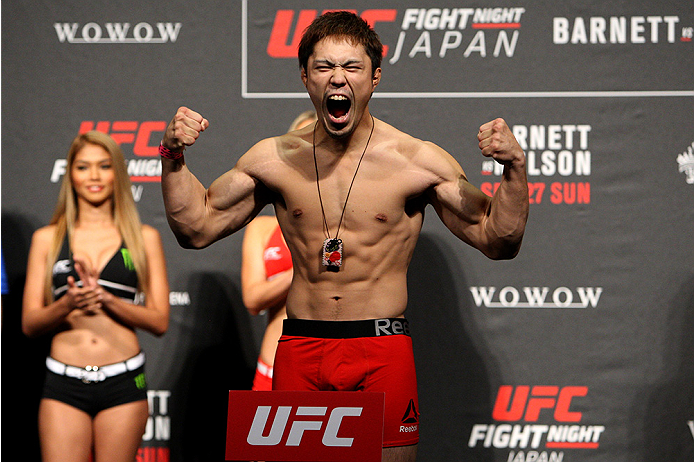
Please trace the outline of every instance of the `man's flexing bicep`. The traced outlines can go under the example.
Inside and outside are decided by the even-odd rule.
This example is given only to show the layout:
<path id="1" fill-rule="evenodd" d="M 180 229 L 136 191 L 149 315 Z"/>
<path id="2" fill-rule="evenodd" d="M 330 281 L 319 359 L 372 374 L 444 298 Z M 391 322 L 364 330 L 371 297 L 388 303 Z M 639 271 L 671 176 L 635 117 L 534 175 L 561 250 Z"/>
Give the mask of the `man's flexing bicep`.
<path id="1" fill-rule="evenodd" d="M 269 201 L 270 195 L 262 183 L 249 172 L 259 149 L 257 145 L 241 157 L 236 166 L 216 179 L 209 188 L 205 189 L 190 171 L 184 165 L 175 175 L 171 172 L 161 178 L 168 221 L 180 244 L 188 248 L 203 248 L 245 226 Z M 163 163 L 163 170 L 172 167 Z"/>
<path id="2" fill-rule="evenodd" d="M 251 221 L 270 200 L 270 193 L 262 182 L 252 176 L 238 165 L 214 181 L 207 191 L 206 198 L 206 225 L 215 240 L 220 239 L 239 230 Z"/>
<path id="3" fill-rule="evenodd" d="M 444 225 L 460 239 L 485 253 L 488 240 L 485 231 L 485 223 L 488 217 L 491 199 L 470 183 L 468 181 L 461 169 L 460 171 L 452 171 L 449 178 L 443 179 L 440 183 L 433 187 L 429 195 L 429 199 Z"/>

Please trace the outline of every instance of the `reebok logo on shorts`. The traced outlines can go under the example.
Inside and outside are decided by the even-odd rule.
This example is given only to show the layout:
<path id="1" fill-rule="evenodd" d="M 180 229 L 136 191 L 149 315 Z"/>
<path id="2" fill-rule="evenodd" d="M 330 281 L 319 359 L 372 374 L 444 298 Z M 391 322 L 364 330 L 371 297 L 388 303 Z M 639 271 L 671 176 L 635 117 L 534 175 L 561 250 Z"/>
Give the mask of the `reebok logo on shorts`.
<path id="1" fill-rule="evenodd" d="M 402 319 L 378 319 L 374 320 L 375 326 L 375 336 L 394 335 L 405 335 L 410 336 L 409 322 L 404 318 Z"/>
<path id="2" fill-rule="evenodd" d="M 401 425 L 399 429 L 400 433 L 407 433 L 417 431 L 418 427 L 418 421 L 419 413 L 417 412 L 415 404 L 412 398 L 409 403 L 401 421 L 404 424 L 410 424 L 408 425 Z"/>

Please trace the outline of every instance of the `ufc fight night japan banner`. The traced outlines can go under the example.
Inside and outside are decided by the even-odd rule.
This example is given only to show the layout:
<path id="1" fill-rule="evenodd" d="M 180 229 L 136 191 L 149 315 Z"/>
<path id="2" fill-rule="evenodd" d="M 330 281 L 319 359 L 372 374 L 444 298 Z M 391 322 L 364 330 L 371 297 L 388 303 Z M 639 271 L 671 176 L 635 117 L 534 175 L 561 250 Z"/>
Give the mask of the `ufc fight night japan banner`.
<path id="1" fill-rule="evenodd" d="M 76 134 L 93 129 L 108 133 L 122 146 L 141 219 L 161 232 L 169 273 L 171 313 L 169 331 L 161 338 L 138 332 L 147 360 L 149 419 L 137 461 L 224 461 L 230 390 L 249 390 L 265 325 L 264 317 L 251 317 L 242 303 L 240 280 L 242 231 L 198 252 L 180 248 L 166 222 L 160 186 L 161 166 L 157 151 L 164 129 L 180 105 L 190 107 L 210 120 L 210 127 L 186 155 L 186 163 L 205 186 L 225 172 L 258 140 L 285 132 L 295 116 L 312 107 L 301 81 L 295 50 L 303 28 L 325 10 L 348 8 L 372 24 L 385 46 L 381 81 L 369 105 L 374 116 L 416 137 L 436 143 L 456 157 L 471 183 L 492 196 L 501 181 L 501 166 L 480 154 L 476 137 L 480 124 L 503 116 L 526 153 L 531 211 L 520 255 L 511 261 L 491 261 L 453 236 L 429 207 L 408 274 L 410 323 L 418 375 L 419 409 L 404 427 L 419 426 L 419 460 L 507 462 L 694 461 L 694 154 L 694 10 L 690 1 L 464 2 L 205 0 L 199 2 L 49 1 L 4 2 L 2 10 L 2 248 L 9 288 L 2 301 L 2 456 L 20 453 L 23 460 L 39 461 L 37 415 L 49 338 L 27 339 L 21 332 L 21 304 L 31 233 L 49 222 L 66 167 L 66 152 Z"/>

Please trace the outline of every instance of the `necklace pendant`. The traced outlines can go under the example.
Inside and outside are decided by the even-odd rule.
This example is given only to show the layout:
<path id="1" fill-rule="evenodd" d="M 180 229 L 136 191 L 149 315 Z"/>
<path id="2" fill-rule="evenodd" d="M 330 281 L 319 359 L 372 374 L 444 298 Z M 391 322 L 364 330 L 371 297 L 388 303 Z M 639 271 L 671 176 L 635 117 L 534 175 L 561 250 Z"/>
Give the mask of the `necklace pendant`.
<path id="1" fill-rule="evenodd" d="M 342 266 L 343 252 L 343 243 L 341 239 L 335 238 L 328 238 L 324 240 L 323 249 L 322 265 L 331 268 L 338 268 Z"/>

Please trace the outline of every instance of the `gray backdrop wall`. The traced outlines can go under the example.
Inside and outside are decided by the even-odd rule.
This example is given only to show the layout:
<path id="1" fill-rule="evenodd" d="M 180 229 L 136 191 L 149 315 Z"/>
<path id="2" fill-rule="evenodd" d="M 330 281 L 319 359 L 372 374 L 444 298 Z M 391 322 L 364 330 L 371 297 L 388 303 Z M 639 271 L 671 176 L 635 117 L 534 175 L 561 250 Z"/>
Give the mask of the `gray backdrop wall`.
<path id="1" fill-rule="evenodd" d="M 180 249 L 166 223 L 160 191 L 157 147 L 167 123 L 181 104 L 205 114 L 212 124 L 185 159 L 205 185 L 226 171 L 258 139 L 284 132 L 295 115 L 309 108 L 293 53 L 298 32 L 324 9 L 353 9 L 372 23 L 388 48 L 383 64 L 383 79 L 371 103 L 374 115 L 417 137 L 438 143 L 460 162 L 472 183 L 491 195 L 500 178 L 498 167 L 479 154 L 475 136 L 481 123 L 504 116 L 526 151 L 531 195 L 530 218 L 521 254 L 513 261 L 492 262 L 455 239 L 429 210 L 409 273 L 411 320 L 420 388 L 421 436 L 419 461 L 694 461 L 694 53 L 694 8 L 690 0 L 553 2 L 413 1 L 214 0 L 153 2 L 24 0 L 2 4 L 2 244 L 10 289 L 2 304 L 2 453 L 20 449 L 24 460 L 37 460 L 36 412 L 48 342 L 23 338 L 19 324 L 25 267 L 31 233 L 50 219 L 70 141 L 78 132 L 94 128 L 113 134 L 125 151 L 142 220 L 158 228 L 163 237 L 171 285 L 171 325 L 165 337 L 139 336 L 147 353 L 151 417 L 138 461 L 224 460 L 227 390 L 249 388 L 265 320 L 248 316 L 240 297 L 240 232 L 200 252 Z"/>

